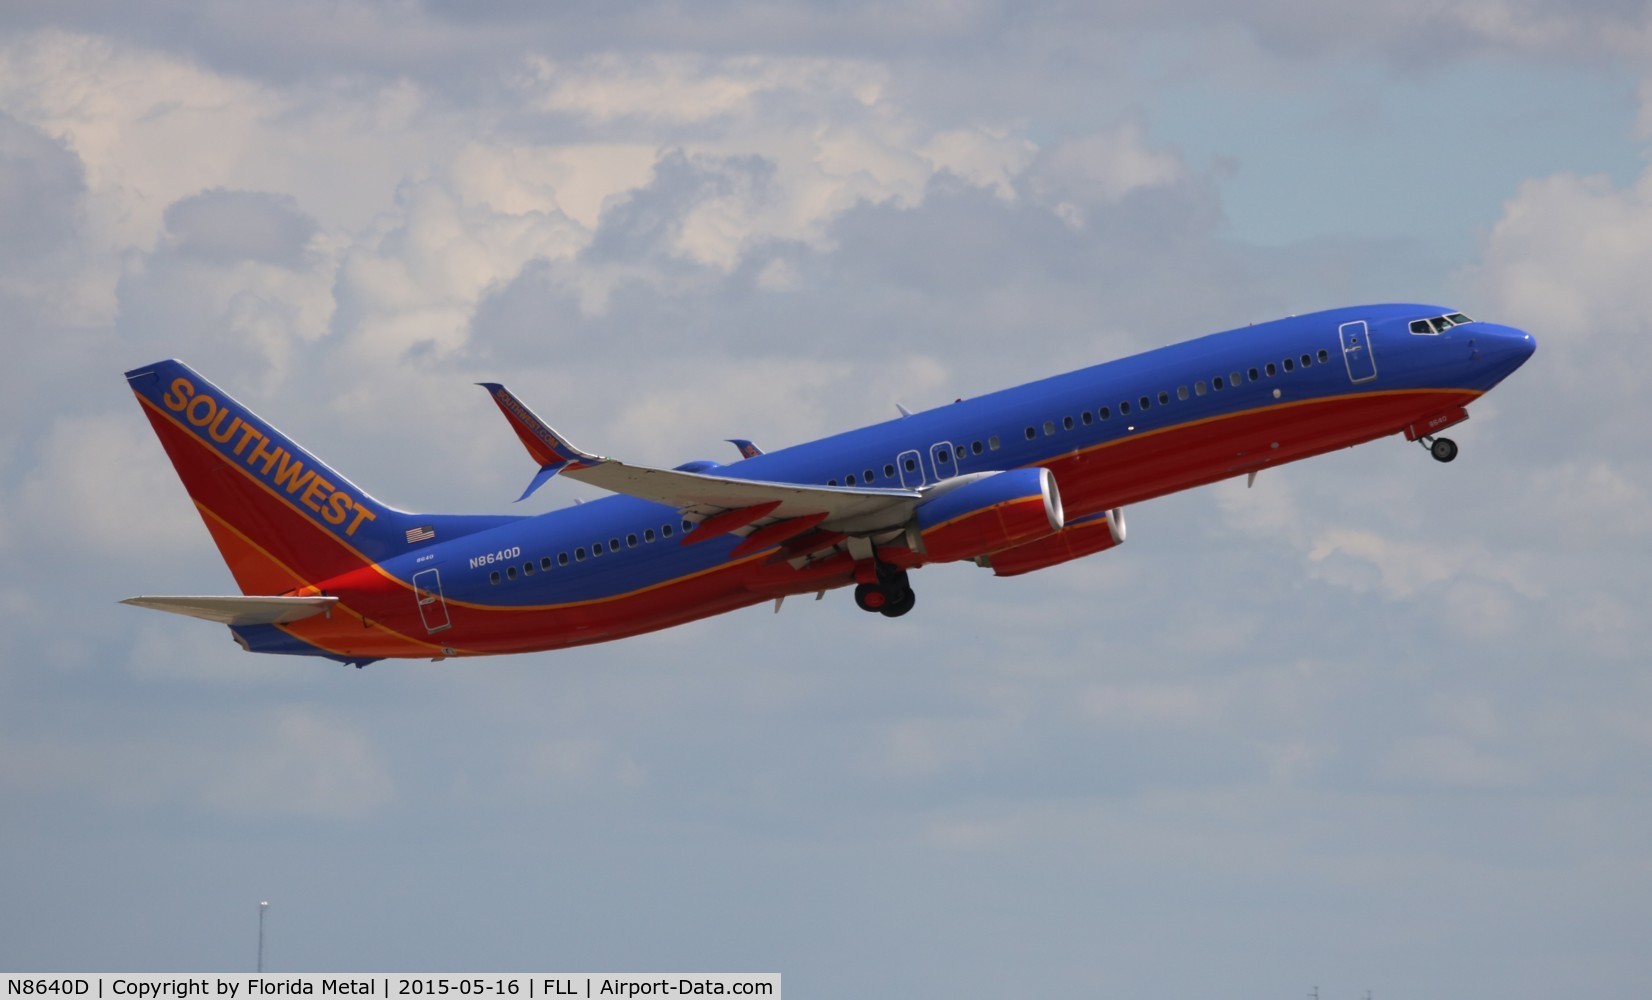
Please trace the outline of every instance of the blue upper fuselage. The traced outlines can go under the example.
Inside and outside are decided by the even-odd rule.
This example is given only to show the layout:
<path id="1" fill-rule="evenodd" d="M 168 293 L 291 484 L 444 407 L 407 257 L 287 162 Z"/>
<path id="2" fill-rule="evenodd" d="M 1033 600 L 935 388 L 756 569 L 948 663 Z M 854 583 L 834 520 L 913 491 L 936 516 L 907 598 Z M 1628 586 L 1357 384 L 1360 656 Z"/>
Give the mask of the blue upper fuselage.
<path id="1" fill-rule="evenodd" d="M 962 474 L 1041 464 L 1122 438 L 1278 405 L 1361 394 L 1442 391 L 1484 393 L 1521 365 L 1536 347 L 1531 335 L 1509 327 L 1471 321 L 1447 308 L 1409 303 L 1338 309 L 1233 329 L 715 467 L 718 476 L 753 480 L 876 488 L 914 488 Z M 720 566 L 740 539 L 729 535 L 692 545 L 680 544 L 686 525 L 671 506 L 615 495 L 510 523 L 487 531 L 419 547 L 384 563 L 385 570 L 405 580 L 421 569 L 439 567 L 448 600 L 510 606 L 553 605 L 625 593 Z M 1370 436 L 1397 432 L 1404 423 L 1375 429 Z"/>

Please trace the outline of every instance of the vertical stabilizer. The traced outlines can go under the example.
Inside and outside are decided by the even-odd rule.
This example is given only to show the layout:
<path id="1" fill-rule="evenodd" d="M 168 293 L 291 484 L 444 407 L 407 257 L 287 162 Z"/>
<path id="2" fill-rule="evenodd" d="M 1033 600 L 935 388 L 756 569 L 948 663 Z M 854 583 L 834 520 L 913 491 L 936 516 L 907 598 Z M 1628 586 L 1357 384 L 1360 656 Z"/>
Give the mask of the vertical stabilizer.
<path id="1" fill-rule="evenodd" d="M 126 377 L 244 594 L 285 594 L 407 552 L 411 548 L 498 525 L 512 518 L 415 515 L 385 506 L 180 361 L 168 360 L 127 372 Z"/>

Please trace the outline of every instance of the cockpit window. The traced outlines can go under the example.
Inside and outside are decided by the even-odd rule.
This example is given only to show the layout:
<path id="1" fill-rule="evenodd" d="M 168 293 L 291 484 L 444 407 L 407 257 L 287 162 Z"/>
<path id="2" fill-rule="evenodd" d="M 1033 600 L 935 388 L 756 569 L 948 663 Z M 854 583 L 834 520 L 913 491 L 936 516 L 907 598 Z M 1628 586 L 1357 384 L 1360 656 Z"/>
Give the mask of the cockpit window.
<path id="1" fill-rule="evenodd" d="M 1432 335 L 1440 333 L 1454 326 L 1473 322 L 1471 318 L 1460 312 L 1431 318 L 1412 321 L 1409 325 L 1410 333 L 1420 335 Z"/>

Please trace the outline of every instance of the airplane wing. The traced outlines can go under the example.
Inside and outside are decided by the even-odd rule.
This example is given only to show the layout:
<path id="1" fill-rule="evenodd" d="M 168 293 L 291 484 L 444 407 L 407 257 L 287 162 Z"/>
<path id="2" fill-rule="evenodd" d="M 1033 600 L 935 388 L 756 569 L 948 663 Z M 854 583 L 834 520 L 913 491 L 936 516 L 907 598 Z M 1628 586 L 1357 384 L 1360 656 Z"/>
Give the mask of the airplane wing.
<path id="1" fill-rule="evenodd" d="M 193 617 L 232 626 L 263 624 L 285 624 L 329 612 L 339 599 L 328 596 L 285 597 L 277 596 L 139 596 L 124 600 L 120 603 Z"/>
<path id="2" fill-rule="evenodd" d="M 861 533 L 890 529 L 906 522 L 923 495 L 917 490 L 840 487 L 731 478 L 703 473 L 636 466 L 581 451 L 544 423 L 501 384 L 482 382 L 541 468 L 523 498 L 557 474 L 613 492 L 677 507 L 705 530 L 692 533 L 685 541 L 758 527 L 785 519 L 811 517 L 822 530 Z"/>

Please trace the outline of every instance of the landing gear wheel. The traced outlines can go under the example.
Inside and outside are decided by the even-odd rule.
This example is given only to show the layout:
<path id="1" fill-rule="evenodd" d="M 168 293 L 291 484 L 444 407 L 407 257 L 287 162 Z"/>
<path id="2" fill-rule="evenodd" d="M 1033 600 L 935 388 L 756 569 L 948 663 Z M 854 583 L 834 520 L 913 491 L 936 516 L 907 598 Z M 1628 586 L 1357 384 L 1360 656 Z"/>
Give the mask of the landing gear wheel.
<path id="1" fill-rule="evenodd" d="M 1449 463 L 1457 457 L 1459 450 L 1458 445 L 1452 440 L 1448 438 L 1435 438 L 1428 446 L 1431 456 L 1437 461 L 1444 463 Z"/>
<path id="2" fill-rule="evenodd" d="M 870 612 L 882 612 L 890 602 L 890 596 L 881 586 L 872 584 L 860 584 L 855 587 L 854 598 L 856 603 L 862 610 Z"/>
<path id="3" fill-rule="evenodd" d="M 884 616 L 894 618 L 902 616 L 909 612 L 915 605 L 915 592 L 908 586 L 902 590 L 897 596 L 890 598 L 888 603 L 879 610 Z"/>

